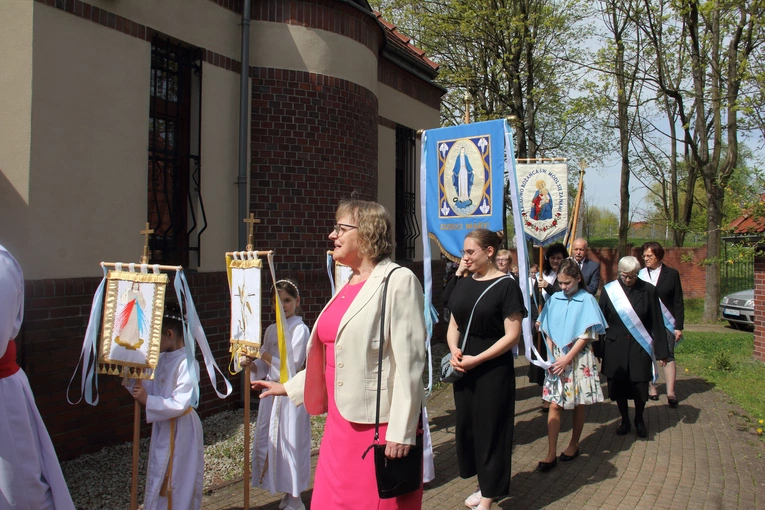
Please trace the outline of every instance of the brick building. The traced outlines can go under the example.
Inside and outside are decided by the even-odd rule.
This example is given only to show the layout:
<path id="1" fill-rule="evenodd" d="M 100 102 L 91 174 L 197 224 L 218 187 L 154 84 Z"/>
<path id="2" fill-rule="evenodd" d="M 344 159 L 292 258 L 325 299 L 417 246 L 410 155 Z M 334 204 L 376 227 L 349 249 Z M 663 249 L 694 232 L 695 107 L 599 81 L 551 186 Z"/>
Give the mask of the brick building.
<path id="1" fill-rule="evenodd" d="M 99 261 L 138 261 L 144 243 L 138 232 L 148 220 L 156 232 L 150 245 L 152 261 L 185 266 L 205 329 L 220 367 L 227 366 L 228 296 L 223 253 L 239 247 L 237 196 L 242 0 L 4 0 L 0 5 L 1 68 L 0 91 L 0 242 L 18 258 L 26 277 L 26 321 L 19 339 L 19 361 L 26 371 L 60 457 L 67 458 L 130 438 L 132 402 L 114 377 L 100 376 L 101 403 L 95 408 L 67 403 L 65 390 L 78 359 L 93 295 L 100 278 Z M 330 295 L 324 264 L 336 202 L 351 195 L 381 201 L 396 217 L 397 259 L 417 266 L 419 254 L 416 130 L 438 127 L 442 89 L 433 83 L 438 67 L 391 25 L 372 12 L 366 0 L 253 0 L 250 27 L 247 209 L 262 221 L 255 231 L 255 248 L 276 250 L 279 277 L 295 277 L 302 286 L 304 316 L 311 322 Z M 238 405 L 239 380 L 234 380 L 236 394 L 223 401 L 217 399 L 203 376 L 202 415 Z"/>

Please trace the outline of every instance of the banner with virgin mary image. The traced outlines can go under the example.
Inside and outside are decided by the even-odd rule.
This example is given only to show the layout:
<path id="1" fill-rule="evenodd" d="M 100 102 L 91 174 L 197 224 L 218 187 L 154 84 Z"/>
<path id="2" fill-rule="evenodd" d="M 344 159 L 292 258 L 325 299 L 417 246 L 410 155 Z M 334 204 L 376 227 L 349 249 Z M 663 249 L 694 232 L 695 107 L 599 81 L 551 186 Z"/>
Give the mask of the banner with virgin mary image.
<path id="1" fill-rule="evenodd" d="M 429 236 L 436 241 L 444 254 L 455 261 L 460 258 L 464 237 L 469 231 L 481 228 L 499 232 L 503 229 L 503 205 L 505 158 L 505 120 L 497 120 L 429 130 L 424 140 L 426 184 L 426 211 Z"/>
<path id="2" fill-rule="evenodd" d="M 546 162 L 542 161 L 524 163 L 520 162 L 516 164 L 516 171 L 523 226 L 523 230 L 527 238 L 537 245 L 546 246 L 562 239 L 566 235 L 568 220 L 568 167 L 566 163 L 557 162 Z"/>

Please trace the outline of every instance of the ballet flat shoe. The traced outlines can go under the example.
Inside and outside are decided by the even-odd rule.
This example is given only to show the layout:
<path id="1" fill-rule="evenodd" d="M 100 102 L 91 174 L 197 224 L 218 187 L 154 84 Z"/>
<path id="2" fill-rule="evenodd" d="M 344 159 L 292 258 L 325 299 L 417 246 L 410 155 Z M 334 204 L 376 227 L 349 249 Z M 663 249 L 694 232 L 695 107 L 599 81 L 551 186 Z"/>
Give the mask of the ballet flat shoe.
<path id="1" fill-rule="evenodd" d="M 580 454 L 580 452 L 578 448 L 574 453 L 574 454 L 570 456 L 565 454 L 566 453 L 561 453 L 561 454 L 559 458 L 561 462 L 568 462 L 572 461 L 577 458 Z"/>
<path id="2" fill-rule="evenodd" d="M 628 423 L 621 423 L 617 429 L 616 432 L 617 435 L 625 435 L 630 431 L 631 427 L 632 426 Z"/>
<path id="3" fill-rule="evenodd" d="M 657 395 L 648 395 L 648 399 L 654 401 L 658 401 L 659 399 L 658 393 Z"/>
<path id="4" fill-rule="evenodd" d="M 547 472 L 551 470 L 558 465 L 557 464 L 558 459 L 557 458 L 550 462 L 539 461 L 537 468 L 537 471 L 542 472 Z"/>

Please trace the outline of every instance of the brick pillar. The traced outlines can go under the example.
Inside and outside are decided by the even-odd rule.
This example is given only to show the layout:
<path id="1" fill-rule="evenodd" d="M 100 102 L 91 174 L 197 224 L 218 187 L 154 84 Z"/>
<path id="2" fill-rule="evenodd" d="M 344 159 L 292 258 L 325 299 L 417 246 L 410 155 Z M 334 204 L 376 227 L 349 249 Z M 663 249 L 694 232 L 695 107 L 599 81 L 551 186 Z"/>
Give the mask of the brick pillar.
<path id="1" fill-rule="evenodd" d="M 755 325 L 754 338 L 754 358 L 765 363 L 765 319 L 763 315 L 763 310 L 765 310 L 765 256 L 757 255 L 754 261 L 754 286 L 755 316 L 754 321 Z"/>

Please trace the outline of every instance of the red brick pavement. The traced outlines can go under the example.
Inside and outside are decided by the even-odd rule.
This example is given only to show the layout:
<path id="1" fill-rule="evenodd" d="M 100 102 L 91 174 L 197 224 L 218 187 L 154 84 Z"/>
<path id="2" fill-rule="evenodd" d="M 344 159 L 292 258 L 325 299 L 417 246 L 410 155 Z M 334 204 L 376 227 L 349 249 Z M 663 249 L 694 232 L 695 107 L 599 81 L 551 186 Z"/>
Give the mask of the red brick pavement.
<path id="1" fill-rule="evenodd" d="M 494 507 L 503 509 L 578 508 L 630 509 L 636 508 L 697 509 L 765 508 L 765 444 L 752 434 L 741 409 L 731 404 L 726 396 L 698 378 L 681 373 L 676 387 L 681 404 L 677 409 L 668 408 L 664 394 L 659 402 L 649 402 L 646 413 L 649 436 L 646 440 L 638 439 L 633 431 L 625 436 L 615 436 L 619 410 L 610 402 L 589 406 L 580 448 L 582 455 L 571 463 L 561 464 L 549 473 L 534 472 L 535 465 L 546 455 L 546 416 L 540 412 L 540 389 L 527 383 L 525 360 L 520 358 L 517 364 L 517 396 L 511 494 Z M 426 486 L 422 508 L 443 510 L 464 508 L 463 499 L 476 488 L 476 478 L 463 480 L 458 477 L 454 441 L 454 404 L 450 388 L 444 387 L 435 392 L 428 404 L 434 446 L 437 478 Z M 242 509 L 242 481 L 215 490 L 204 498 L 203 508 L 209 510 Z M 250 508 L 276 510 L 280 498 L 258 489 L 251 489 Z M 571 429 L 571 413 L 565 413 L 558 448 L 564 448 L 568 441 Z M 302 495 L 307 507 L 310 500 L 310 490 Z"/>

